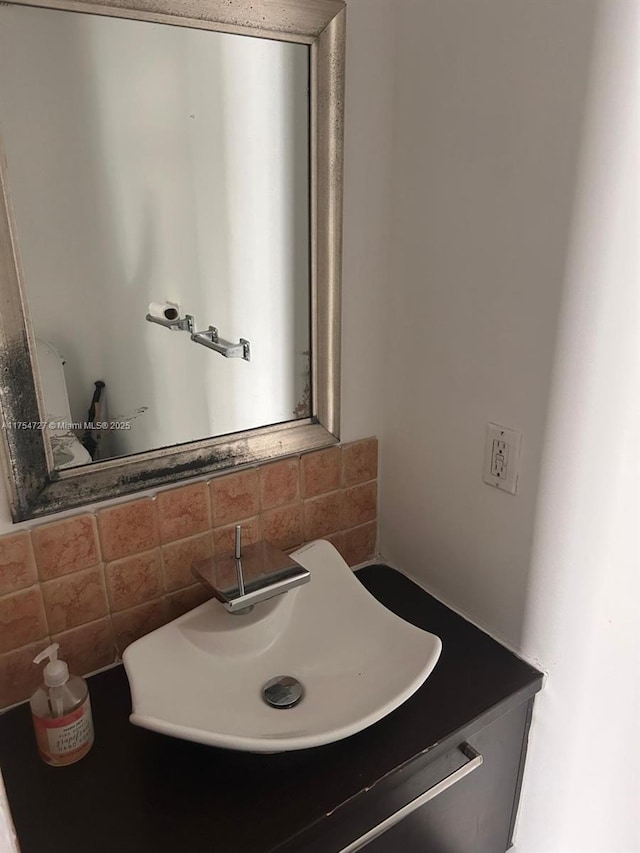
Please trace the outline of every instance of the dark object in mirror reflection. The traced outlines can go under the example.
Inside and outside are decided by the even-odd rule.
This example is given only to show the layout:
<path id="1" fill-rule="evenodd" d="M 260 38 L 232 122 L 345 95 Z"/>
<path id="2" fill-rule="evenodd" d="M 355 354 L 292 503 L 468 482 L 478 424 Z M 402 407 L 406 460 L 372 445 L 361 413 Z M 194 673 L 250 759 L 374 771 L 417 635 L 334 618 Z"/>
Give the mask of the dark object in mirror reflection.
<path id="1" fill-rule="evenodd" d="M 99 448 L 102 435 L 101 430 L 95 428 L 95 423 L 105 421 L 104 404 L 104 390 L 106 386 L 105 381 L 99 380 L 95 382 L 95 388 L 91 403 L 88 412 L 88 424 L 83 434 L 81 442 L 90 455 L 93 461 L 99 457 Z"/>

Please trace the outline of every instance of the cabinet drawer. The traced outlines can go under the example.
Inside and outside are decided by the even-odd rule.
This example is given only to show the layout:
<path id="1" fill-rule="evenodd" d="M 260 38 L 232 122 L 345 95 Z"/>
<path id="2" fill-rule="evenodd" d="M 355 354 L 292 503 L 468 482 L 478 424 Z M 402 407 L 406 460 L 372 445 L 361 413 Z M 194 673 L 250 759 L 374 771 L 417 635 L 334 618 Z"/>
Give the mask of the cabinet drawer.
<path id="1" fill-rule="evenodd" d="M 282 847 L 283 853 L 358 853 L 483 853 L 504 853 L 509 848 L 519 791 L 531 709 L 529 701 L 467 737 L 463 731 L 458 743 L 437 758 L 425 755 L 400 769 L 325 818 L 310 832 Z"/>
<path id="2" fill-rule="evenodd" d="M 438 837 L 448 835 L 446 845 L 442 849 L 451 850 L 450 831 L 446 828 L 455 826 L 455 832 L 462 837 L 469 838 L 478 817 L 466 807 L 460 796 L 465 797 L 466 791 L 450 790 L 460 785 L 469 774 L 479 769 L 484 762 L 483 756 L 468 743 L 463 743 L 459 749 L 461 757 L 466 758 L 466 763 L 448 774 L 400 809 L 372 828 L 365 834 L 342 849 L 341 853 L 354 853 L 366 849 L 366 853 L 383 853 L 392 849 L 410 853 L 424 850 L 427 842 L 431 845 L 429 849 L 435 853 L 441 848 L 434 845 Z M 443 825 L 436 831 L 435 822 Z"/>
<path id="3" fill-rule="evenodd" d="M 358 841 L 342 849 L 345 853 L 355 853 L 357 849 L 371 853 L 395 853 L 401 849 L 404 853 L 504 853 L 511 845 L 511 835 L 520 783 L 520 766 L 528 729 L 529 716 L 527 705 L 499 719 L 472 737 L 469 744 L 457 749 L 454 761 L 467 761 L 457 770 L 443 776 L 442 781 L 431 787 L 405 807 L 406 816 L 366 843 L 358 847 Z"/>

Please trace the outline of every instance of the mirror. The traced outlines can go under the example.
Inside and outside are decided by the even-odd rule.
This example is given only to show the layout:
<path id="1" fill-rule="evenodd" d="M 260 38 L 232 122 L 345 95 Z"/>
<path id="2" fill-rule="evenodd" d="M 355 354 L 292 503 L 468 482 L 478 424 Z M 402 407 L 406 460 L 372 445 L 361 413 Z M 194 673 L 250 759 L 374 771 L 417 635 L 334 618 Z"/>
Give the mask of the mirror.
<path id="1" fill-rule="evenodd" d="M 324 446 L 338 440 L 339 290 L 344 10 L 342 2 L 262 3 L 260 9 L 214 0 L 199 6 L 197 21 L 183 5 L 169 0 L 160 11 L 141 12 L 120 4 L 74 2 L 72 11 L 33 3 L 0 5 L 0 127 L 4 151 L 2 175 L 5 203 L 0 226 L 3 382 L 0 395 L 14 518 L 19 520 L 185 478 Z"/>
<path id="2" fill-rule="evenodd" d="M 57 470 L 309 416 L 309 293 L 308 46 L 138 21 L 18 6 L 0 6 L 0 112 L 6 159 L 47 426 Z M 217 327 L 218 338 L 250 341 L 240 352 L 207 348 L 208 337 L 191 337 Z M 167 315 L 178 323 L 162 327 Z M 195 318 L 180 329 L 185 315 Z"/>

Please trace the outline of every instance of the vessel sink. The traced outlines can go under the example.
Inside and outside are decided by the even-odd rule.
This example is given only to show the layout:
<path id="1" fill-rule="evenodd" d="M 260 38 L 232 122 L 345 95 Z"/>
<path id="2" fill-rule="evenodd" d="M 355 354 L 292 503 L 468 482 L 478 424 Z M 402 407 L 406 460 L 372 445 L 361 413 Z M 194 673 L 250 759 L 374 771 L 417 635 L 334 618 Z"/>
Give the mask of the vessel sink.
<path id="1" fill-rule="evenodd" d="M 334 547 L 322 539 L 301 548 L 290 556 L 312 574 L 309 583 L 256 605 L 248 615 L 230 615 L 218 601 L 211 600 L 131 644 L 122 655 L 132 694 L 132 723 L 164 734 L 219 747 L 260 753 L 299 750 L 343 739 L 375 723 L 406 701 L 430 675 L 443 647 L 438 637 L 408 623 L 384 607 L 363 587 Z M 282 677 L 267 695 L 285 707 L 268 705 L 263 690 L 266 684 Z M 296 685 L 292 694 L 286 684 Z"/>

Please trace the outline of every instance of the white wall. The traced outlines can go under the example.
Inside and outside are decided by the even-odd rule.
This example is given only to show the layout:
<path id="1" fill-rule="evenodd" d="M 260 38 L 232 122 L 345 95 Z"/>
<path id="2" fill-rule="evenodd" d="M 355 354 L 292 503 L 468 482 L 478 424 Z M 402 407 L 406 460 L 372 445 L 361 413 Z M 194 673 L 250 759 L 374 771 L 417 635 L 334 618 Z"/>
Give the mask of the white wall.
<path id="1" fill-rule="evenodd" d="M 528 655 L 542 660 L 549 672 L 548 686 L 538 706 L 519 828 L 519 852 L 558 851 L 574 853 L 629 853 L 640 850 L 640 775 L 636 767 L 640 754 L 638 723 L 640 715 L 640 640 L 637 617 L 640 598 L 640 542 L 638 535 L 640 448 L 639 277 L 637 50 L 637 9 L 623 0 L 611 0 L 600 6 L 589 83 L 588 107 L 571 236 L 538 499 L 521 646 Z"/>
<path id="2" fill-rule="evenodd" d="M 382 455 L 382 542 L 386 556 L 428 578 L 431 588 L 516 645 L 519 641 L 527 591 L 527 579 L 540 463 L 575 184 L 595 3 L 590 0 L 481 0 L 404 0 L 398 7 L 393 281 L 388 290 L 388 335 L 396 345 L 388 351 Z M 489 488 L 481 478 L 486 424 L 491 421 L 523 431 L 523 456 L 518 497 Z"/>
<path id="3" fill-rule="evenodd" d="M 631 853 L 638 849 L 638 655 L 637 464 L 638 431 L 637 270 L 632 248 L 638 236 L 631 196 L 637 185 L 630 132 L 634 115 L 631 72 L 637 7 L 625 0 L 481 0 L 404 0 L 398 7 L 393 281 L 388 290 L 388 333 L 396 343 L 384 379 L 385 416 L 382 427 L 381 548 L 385 556 L 546 670 L 548 679 L 537 704 L 516 840 L 518 853 Z M 490 419 L 523 431 L 523 456 L 518 496 L 495 491 L 481 482 L 485 425 Z"/>

